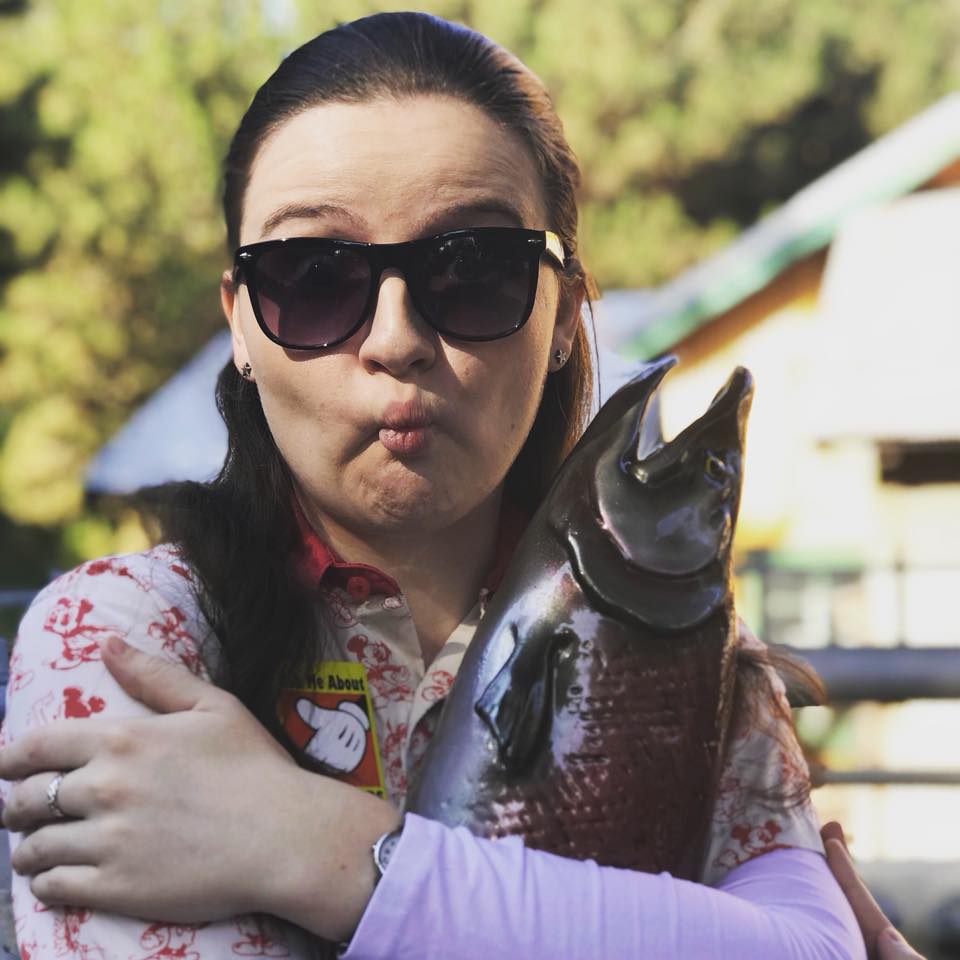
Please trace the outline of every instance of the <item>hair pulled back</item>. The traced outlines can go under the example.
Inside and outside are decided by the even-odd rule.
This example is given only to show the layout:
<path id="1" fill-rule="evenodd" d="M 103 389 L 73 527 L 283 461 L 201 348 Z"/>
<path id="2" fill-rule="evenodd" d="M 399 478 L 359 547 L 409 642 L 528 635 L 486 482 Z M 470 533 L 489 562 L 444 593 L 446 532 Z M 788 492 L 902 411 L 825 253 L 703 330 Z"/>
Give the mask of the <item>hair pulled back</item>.
<path id="1" fill-rule="evenodd" d="M 543 83 L 507 50 L 469 29 L 423 13 L 381 13 L 335 27 L 290 53 L 255 95 L 234 136 L 225 162 L 224 207 L 228 250 L 238 247 L 245 193 L 259 149 L 280 125 L 308 108 L 332 102 L 353 103 L 427 95 L 448 96 L 480 108 L 527 146 L 538 170 L 548 221 L 545 226 L 561 236 L 569 262 L 561 280 L 561 296 L 575 296 L 589 284 L 577 253 L 579 168 Z M 221 472 L 210 484 L 184 483 L 143 491 L 142 501 L 159 522 L 164 537 L 178 544 L 200 579 L 199 603 L 218 641 L 220 669 L 217 682 L 234 692 L 281 741 L 275 710 L 276 697 L 284 678 L 315 659 L 316 629 L 313 608 L 292 568 L 301 537 L 293 509 L 293 482 L 266 423 L 255 384 L 241 378 L 231 361 L 221 371 L 217 385 L 217 404 L 228 430 L 228 452 Z M 592 393 L 592 374 L 587 337 L 580 323 L 568 364 L 548 378 L 532 431 L 506 479 L 506 495 L 530 513 L 537 507 L 560 463 L 576 441 L 588 417 Z"/>

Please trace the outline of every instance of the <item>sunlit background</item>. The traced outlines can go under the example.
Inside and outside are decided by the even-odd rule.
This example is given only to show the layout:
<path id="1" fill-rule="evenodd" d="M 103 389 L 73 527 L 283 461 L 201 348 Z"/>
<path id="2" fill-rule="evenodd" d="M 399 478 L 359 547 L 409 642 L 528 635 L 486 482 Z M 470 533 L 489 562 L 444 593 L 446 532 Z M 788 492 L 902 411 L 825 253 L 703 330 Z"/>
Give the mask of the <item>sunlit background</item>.
<path id="1" fill-rule="evenodd" d="M 960 94 L 960 4 L 953 0 L 526 0 L 438 2 L 417 7 L 468 23 L 510 47 L 546 81 L 582 165 L 582 255 L 604 294 L 595 308 L 604 397 L 647 358 L 674 351 L 683 361 L 664 386 L 661 409 L 668 436 L 699 415 L 736 364 L 750 366 L 757 381 L 737 550 L 739 611 L 763 639 L 810 652 L 836 695 L 832 706 L 798 710 L 798 720 L 820 787 L 814 796 L 822 817 L 842 819 L 867 876 L 908 928 L 935 953 L 936 910 L 960 892 L 960 570 L 960 269 Z M 120 495 L 144 483 L 215 472 L 224 438 L 212 401 L 213 377 L 227 357 L 216 284 L 228 259 L 218 207 L 219 159 L 253 91 L 289 49 L 335 22 L 404 4 L 283 0 L 83 0 L 0 0 L 0 636 L 12 638 L 22 603 L 55 572 L 94 555 L 141 548 L 145 535 Z"/>

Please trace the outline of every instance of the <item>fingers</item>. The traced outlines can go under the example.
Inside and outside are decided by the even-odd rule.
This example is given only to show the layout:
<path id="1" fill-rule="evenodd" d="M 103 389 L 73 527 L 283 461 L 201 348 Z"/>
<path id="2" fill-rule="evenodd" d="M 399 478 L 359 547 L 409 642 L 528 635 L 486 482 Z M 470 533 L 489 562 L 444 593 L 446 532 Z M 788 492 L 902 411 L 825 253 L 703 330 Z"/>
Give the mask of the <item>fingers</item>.
<path id="1" fill-rule="evenodd" d="M 842 841 L 835 838 L 828 838 L 824 845 L 830 869 L 851 905 L 868 945 L 874 943 L 879 933 L 889 925 L 889 921 L 857 873 L 853 863 Z"/>
<path id="2" fill-rule="evenodd" d="M 16 832 L 24 832 L 35 829 L 44 824 L 53 822 L 59 819 L 50 808 L 47 792 L 57 774 L 52 772 L 45 772 L 27 778 L 13 787 L 3 810 L 2 822 L 7 829 Z M 63 777 L 56 795 L 57 804 L 66 816 L 71 816 L 63 805 Z"/>
<path id="3" fill-rule="evenodd" d="M 98 720 L 84 720 L 83 724 L 72 720 L 53 722 L 41 728 L 25 733 L 0 751 L 0 779 L 11 781 L 23 779 L 40 771 L 70 770 L 87 763 L 96 752 L 107 724 Z"/>
<path id="4" fill-rule="evenodd" d="M 30 883 L 31 891 L 37 899 L 48 906 L 67 906 L 78 904 L 94 909 L 108 909 L 101 891 L 102 885 L 101 871 L 95 865 L 59 865 L 34 876 Z"/>
<path id="5" fill-rule="evenodd" d="M 880 960 L 925 960 L 922 956 L 913 949 L 890 922 L 859 876 L 847 849 L 841 825 L 832 822 L 825 825 L 821 831 L 829 866 L 852 908 L 871 957 L 875 956 Z"/>
<path id="6" fill-rule="evenodd" d="M 192 674 L 186 667 L 145 653 L 123 642 L 119 637 L 111 636 L 101 644 L 102 661 L 119 685 L 132 697 L 156 712 L 165 713 L 190 710 L 205 705 L 210 699 L 216 699 L 217 688 Z"/>
<path id="7" fill-rule="evenodd" d="M 90 776 L 86 767 L 62 775 L 56 794 L 56 805 L 65 817 L 58 817 L 50 807 L 48 791 L 57 774 L 49 771 L 30 776 L 13 786 L 3 810 L 2 822 L 7 829 L 20 834 L 35 830 L 46 824 L 59 823 L 65 818 L 76 819 L 116 809 L 129 794 L 129 786 L 125 781 L 117 782 L 115 777 L 106 776 L 102 771 L 95 779 Z"/>
<path id="8" fill-rule="evenodd" d="M 821 836 L 825 844 L 828 839 L 835 839 L 841 842 L 845 850 L 849 852 L 847 846 L 842 826 L 836 821 L 830 821 L 821 828 Z"/>
<path id="9" fill-rule="evenodd" d="M 62 865 L 97 865 L 97 848 L 95 844 L 95 831 L 84 821 L 65 821 L 47 825 L 23 838 L 11 855 L 11 866 L 16 873 L 27 876 L 34 876 Z"/>

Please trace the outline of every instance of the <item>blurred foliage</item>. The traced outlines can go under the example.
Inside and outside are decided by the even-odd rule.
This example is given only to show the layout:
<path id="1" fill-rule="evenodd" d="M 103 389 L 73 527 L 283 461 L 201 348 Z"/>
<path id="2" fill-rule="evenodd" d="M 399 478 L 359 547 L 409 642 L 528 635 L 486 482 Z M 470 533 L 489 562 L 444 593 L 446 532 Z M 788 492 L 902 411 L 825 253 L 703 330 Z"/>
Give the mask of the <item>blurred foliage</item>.
<path id="1" fill-rule="evenodd" d="M 220 159 L 247 101 L 287 50 L 335 22 L 404 4 L 348 0 L 161 0 L 148 8 L 134 0 L 9 0 L 0 3 L 0 501 L 1 583 L 40 581 L 49 567 L 138 542 L 129 513 L 84 502 L 81 476 L 90 457 L 140 403 L 220 326 L 217 279 L 226 262 L 218 204 Z M 956 85 L 960 70 L 960 5 L 951 0 L 647 0 L 433 0 L 419 8 L 471 24 L 516 52 L 547 82 L 584 169 L 582 252 L 603 287 L 657 284 L 719 246 L 771 207 Z"/>

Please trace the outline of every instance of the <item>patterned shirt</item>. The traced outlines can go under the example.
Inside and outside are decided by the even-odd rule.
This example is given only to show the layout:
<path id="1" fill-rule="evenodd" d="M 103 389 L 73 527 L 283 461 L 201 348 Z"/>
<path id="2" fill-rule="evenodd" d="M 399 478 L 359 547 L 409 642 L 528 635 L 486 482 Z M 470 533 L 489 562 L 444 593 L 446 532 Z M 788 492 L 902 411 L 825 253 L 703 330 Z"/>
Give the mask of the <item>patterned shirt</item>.
<path id="1" fill-rule="evenodd" d="M 398 807 L 403 803 L 409 777 L 430 740 L 440 709 L 483 612 L 484 594 L 428 666 L 424 663 L 407 601 L 395 582 L 373 567 L 339 562 L 317 538 L 307 535 L 307 569 L 317 586 L 317 611 L 324 634 L 324 657 L 279 704 L 288 733 L 307 751 L 362 787 L 385 794 Z M 113 634 L 144 651 L 182 664 L 207 680 L 215 669 L 209 627 L 198 610 L 195 578 L 176 549 L 166 545 L 141 553 L 90 561 L 56 580 L 40 593 L 23 619 L 12 658 L 3 741 L 10 743 L 25 732 L 60 718 L 143 716 L 150 712 L 123 692 L 100 662 L 99 641 Z M 817 820 L 808 800 L 790 805 L 759 800 L 762 791 L 802 792 L 809 775 L 791 726 L 782 681 L 769 667 L 770 700 L 752 705 L 749 724 L 733 730 L 712 820 L 703 882 L 714 885 L 732 868 L 756 856 L 784 846 L 822 851 Z M 246 957 L 311 957 L 315 950 L 309 937 L 291 925 L 258 914 L 207 924 L 152 923 L 82 909 L 46 908 L 34 898 L 25 879 L 14 875 L 13 894 L 17 936 L 22 958 L 75 957 L 85 960 Z M 759 643 L 746 635 L 741 643 Z"/>

